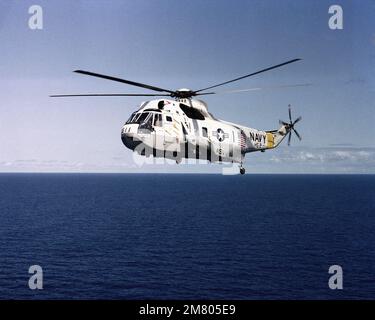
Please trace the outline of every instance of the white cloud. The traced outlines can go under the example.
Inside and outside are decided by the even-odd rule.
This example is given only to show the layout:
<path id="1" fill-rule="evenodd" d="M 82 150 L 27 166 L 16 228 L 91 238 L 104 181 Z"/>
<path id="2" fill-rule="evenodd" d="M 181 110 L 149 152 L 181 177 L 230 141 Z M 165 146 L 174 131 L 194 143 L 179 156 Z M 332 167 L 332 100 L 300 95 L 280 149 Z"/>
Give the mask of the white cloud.
<path id="1" fill-rule="evenodd" d="M 291 148 L 281 148 L 270 156 L 269 161 L 278 164 L 282 164 L 285 166 L 298 166 L 307 170 L 305 171 L 324 172 L 337 172 L 368 173 L 375 173 L 375 148 L 336 147 L 319 148 L 297 147 Z"/>

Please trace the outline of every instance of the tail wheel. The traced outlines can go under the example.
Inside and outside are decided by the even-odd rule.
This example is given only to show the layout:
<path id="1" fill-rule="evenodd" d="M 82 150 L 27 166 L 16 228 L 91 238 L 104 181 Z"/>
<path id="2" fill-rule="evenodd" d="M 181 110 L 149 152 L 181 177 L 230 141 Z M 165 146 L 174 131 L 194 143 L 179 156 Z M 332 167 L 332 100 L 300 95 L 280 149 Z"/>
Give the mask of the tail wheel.
<path id="1" fill-rule="evenodd" d="M 245 168 L 244 167 L 240 167 L 240 173 L 241 175 L 245 174 Z"/>

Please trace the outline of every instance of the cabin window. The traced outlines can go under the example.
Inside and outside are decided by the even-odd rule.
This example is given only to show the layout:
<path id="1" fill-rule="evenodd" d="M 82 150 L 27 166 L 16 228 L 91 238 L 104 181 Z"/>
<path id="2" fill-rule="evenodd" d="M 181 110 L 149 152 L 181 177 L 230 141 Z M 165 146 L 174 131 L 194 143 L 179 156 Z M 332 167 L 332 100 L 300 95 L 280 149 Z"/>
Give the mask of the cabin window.
<path id="1" fill-rule="evenodd" d="M 168 116 L 166 116 L 166 120 L 169 122 L 172 122 L 172 117 Z"/>
<path id="2" fill-rule="evenodd" d="M 202 136 L 204 137 L 208 137 L 208 132 L 206 127 L 202 127 Z"/>
<path id="3" fill-rule="evenodd" d="M 205 120 L 205 118 L 201 111 L 195 108 L 187 106 L 187 105 L 180 103 L 180 107 L 182 110 L 186 115 L 189 118 L 197 120 Z"/>

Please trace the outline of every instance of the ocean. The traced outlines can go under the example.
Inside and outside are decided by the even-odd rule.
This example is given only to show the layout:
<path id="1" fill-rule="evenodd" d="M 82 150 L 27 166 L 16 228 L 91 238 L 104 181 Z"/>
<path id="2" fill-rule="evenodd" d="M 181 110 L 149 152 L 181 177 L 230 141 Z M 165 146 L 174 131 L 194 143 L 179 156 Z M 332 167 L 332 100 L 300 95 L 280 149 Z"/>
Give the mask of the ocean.
<path id="1" fill-rule="evenodd" d="M 375 175 L 249 175 L 241 176 L 162 174 L 0 174 L 0 299 L 373 299 L 375 295 Z M 30 265 L 40 265 L 43 270 L 43 290 L 30 290 L 28 285 Z M 340 265 L 343 271 L 343 290 L 331 290 L 327 283 L 332 275 L 327 272 L 331 265 Z"/>

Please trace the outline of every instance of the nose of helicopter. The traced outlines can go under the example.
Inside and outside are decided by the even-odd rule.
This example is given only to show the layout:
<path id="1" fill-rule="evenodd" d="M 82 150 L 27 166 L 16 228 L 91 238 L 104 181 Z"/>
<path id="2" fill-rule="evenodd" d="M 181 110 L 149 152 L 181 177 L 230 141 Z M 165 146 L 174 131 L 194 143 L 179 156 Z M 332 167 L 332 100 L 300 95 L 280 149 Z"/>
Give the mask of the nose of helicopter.
<path id="1" fill-rule="evenodd" d="M 132 150 L 134 150 L 141 142 L 131 130 L 126 126 L 125 125 L 122 129 L 121 134 L 121 139 L 124 145 L 128 148 Z"/>

